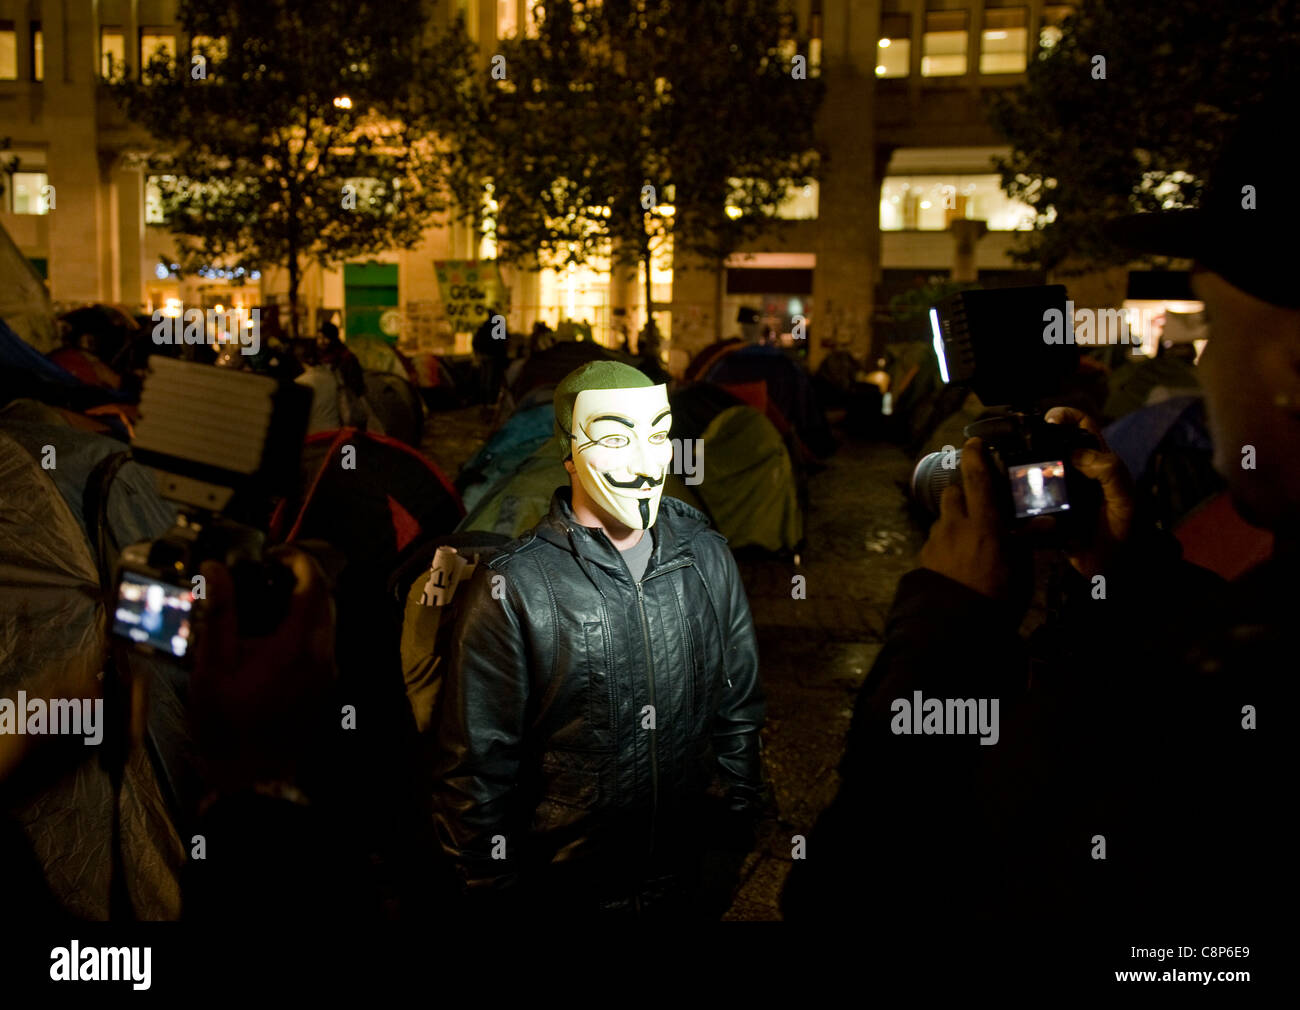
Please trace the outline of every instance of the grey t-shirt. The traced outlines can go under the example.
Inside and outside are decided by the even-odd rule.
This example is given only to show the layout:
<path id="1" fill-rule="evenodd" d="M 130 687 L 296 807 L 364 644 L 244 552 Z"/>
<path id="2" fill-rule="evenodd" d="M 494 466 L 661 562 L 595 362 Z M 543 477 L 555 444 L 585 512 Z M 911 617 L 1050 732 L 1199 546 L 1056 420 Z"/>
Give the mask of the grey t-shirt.
<path id="1" fill-rule="evenodd" d="M 646 530 L 635 545 L 625 550 L 621 551 L 621 555 L 635 582 L 640 582 L 649 562 L 653 547 L 653 537 L 651 531 Z"/>

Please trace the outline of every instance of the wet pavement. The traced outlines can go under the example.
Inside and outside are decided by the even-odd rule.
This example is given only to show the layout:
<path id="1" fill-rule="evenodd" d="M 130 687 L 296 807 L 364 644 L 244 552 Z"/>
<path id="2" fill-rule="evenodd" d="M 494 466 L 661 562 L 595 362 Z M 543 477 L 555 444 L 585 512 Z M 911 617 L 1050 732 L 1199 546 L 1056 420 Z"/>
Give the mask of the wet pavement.
<path id="1" fill-rule="evenodd" d="M 805 545 L 797 565 L 788 560 L 744 558 L 739 563 L 757 627 L 768 722 L 763 734 L 765 768 L 773 791 L 773 809 L 760 826 L 758 846 L 745 862 L 741 885 L 726 918 L 737 920 L 778 920 L 780 893 L 792 861 L 792 836 L 807 835 L 838 789 L 837 767 L 856 695 L 880 647 L 884 621 L 900 576 L 913 567 L 923 538 L 906 511 L 903 487 L 913 463 L 897 446 L 842 439 L 839 449 L 809 481 L 809 505 L 805 523 Z M 423 448 L 453 480 L 461 463 L 476 451 L 491 429 L 478 407 L 430 415 Z M 797 598 L 795 576 L 803 576 L 802 598 Z"/>

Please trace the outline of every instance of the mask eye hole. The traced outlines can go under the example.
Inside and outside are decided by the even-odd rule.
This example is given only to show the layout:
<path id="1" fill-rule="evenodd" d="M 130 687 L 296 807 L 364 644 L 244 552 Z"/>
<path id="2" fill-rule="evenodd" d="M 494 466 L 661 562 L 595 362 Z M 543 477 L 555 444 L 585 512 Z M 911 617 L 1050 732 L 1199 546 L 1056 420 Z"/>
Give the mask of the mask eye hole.
<path id="1" fill-rule="evenodd" d="M 616 434 L 612 434 L 596 440 L 596 443 L 601 446 L 614 449 L 626 447 L 630 441 L 628 435 Z"/>
<path id="2" fill-rule="evenodd" d="M 663 431 L 661 432 L 657 432 L 651 435 L 648 440 L 651 444 L 660 445 L 665 443 L 668 438 L 668 432 Z"/>

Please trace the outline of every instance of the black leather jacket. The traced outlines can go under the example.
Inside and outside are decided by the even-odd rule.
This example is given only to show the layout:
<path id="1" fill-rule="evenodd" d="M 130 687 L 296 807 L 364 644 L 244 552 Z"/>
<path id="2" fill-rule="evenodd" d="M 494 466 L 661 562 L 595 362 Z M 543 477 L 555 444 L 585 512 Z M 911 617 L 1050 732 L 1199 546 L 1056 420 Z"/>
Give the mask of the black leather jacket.
<path id="1" fill-rule="evenodd" d="M 561 879 L 606 896 L 622 895 L 680 870 L 683 855 L 704 846 L 709 813 L 725 802 L 724 820 L 755 815 L 764 797 L 759 736 L 764 717 L 755 637 L 748 603 L 733 557 L 703 514 L 675 499 L 663 497 L 654 529 L 654 550 L 639 586 L 602 530 L 579 526 L 570 508 L 570 488 L 560 488 L 543 522 L 478 569 L 465 599 L 435 720 L 435 809 L 440 840 L 470 892 L 492 891 L 540 878 Z"/>

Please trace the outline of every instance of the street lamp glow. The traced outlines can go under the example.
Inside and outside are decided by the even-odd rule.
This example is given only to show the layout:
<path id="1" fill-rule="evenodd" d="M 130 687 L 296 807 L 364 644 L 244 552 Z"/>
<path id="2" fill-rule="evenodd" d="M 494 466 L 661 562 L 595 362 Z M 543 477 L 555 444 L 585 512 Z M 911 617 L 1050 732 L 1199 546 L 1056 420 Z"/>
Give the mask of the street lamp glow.
<path id="1" fill-rule="evenodd" d="M 352 109 L 352 102 L 349 96 L 338 96 L 333 99 L 333 104 L 336 108 L 345 109 Z"/>

